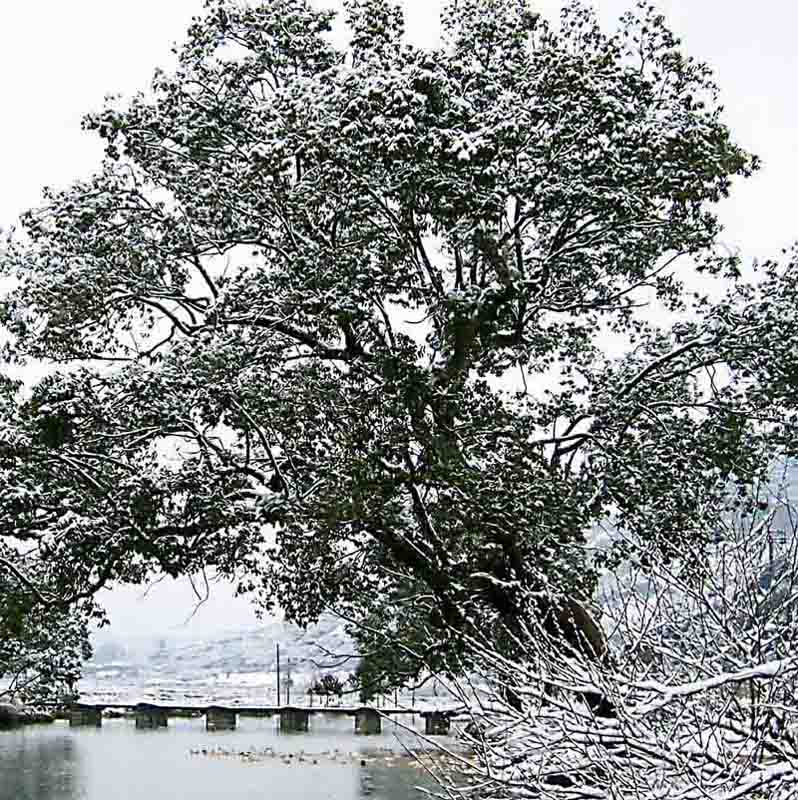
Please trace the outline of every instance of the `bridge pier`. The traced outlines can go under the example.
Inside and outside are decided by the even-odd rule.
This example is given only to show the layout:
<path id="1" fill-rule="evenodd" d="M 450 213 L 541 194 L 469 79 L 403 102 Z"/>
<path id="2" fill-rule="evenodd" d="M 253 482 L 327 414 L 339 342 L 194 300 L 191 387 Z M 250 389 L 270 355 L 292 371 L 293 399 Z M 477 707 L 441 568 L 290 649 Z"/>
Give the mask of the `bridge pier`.
<path id="1" fill-rule="evenodd" d="M 237 715 L 235 710 L 228 709 L 217 707 L 209 707 L 206 712 L 206 731 L 214 731 L 235 730 L 237 722 Z"/>
<path id="2" fill-rule="evenodd" d="M 381 725 L 382 719 L 379 713 L 373 709 L 367 708 L 361 708 L 356 710 L 355 715 L 355 733 L 367 735 L 381 733 Z"/>
<path id="3" fill-rule="evenodd" d="M 166 728 L 168 723 L 168 716 L 167 712 L 158 707 L 145 704 L 138 704 L 135 709 L 135 725 L 136 729 L 147 729 Z"/>
<path id="4" fill-rule="evenodd" d="M 101 727 L 102 721 L 102 716 L 101 709 L 94 706 L 74 705 L 70 707 L 69 720 L 70 726 L 88 726 Z"/>
<path id="5" fill-rule="evenodd" d="M 450 719 L 449 715 L 439 712 L 432 712 L 424 715 L 425 723 L 425 734 L 430 736 L 437 735 L 447 735 L 450 730 Z"/>
<path id="6" fill-rule="evenodd" d="M 289 707 L 280 711 L 280 720 L 279 729 L 283 732 L 307 732 L 309 729 L 309 714 L 307 710 Z"/>

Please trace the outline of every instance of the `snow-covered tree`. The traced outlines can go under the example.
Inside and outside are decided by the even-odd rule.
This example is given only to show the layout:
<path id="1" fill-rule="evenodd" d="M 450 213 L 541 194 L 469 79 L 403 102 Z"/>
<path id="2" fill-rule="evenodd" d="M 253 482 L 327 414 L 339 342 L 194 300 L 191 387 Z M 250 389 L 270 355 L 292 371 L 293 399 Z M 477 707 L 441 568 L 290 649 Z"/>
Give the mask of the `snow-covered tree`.
<path id="1" fill-rule="evenodd" d="M 458 666 L 477 633 L 501 642 L 503 656 L 515 657 L 522 632 L 543 619 L 552 631 L 572 603 L 593 596 L 601 568 L 585 550 L 585 531 L 610 513 L 630 536 L 606 563 L 638 554 L 652 570 L 708 536 L 707 513 L 724 494 L 729 476 L 745 482 L 778 450 L 793 447 L 796 353 L 791 343 L 796 304 L 795 262 L 763 266 L 755 286 L 743 283 L 739 261 L 716 246 L 719 226 L 712 207 L 757 161 L 732 142 L 709 69 L 685 55 L 659 15 L 643 4 L 607 36 L 586 7 L 571 2 L 555 27 L 518 0 L 457 0 L 445 8 L 441 46 L 422 50 L 405 42 L 401 12 L 384 0 L 346 2 L 350 44 L 337 50 L 329 35 L 333 16 L 299 0 L 253 3 L 207 0 L 170 72 L 158 71 L 149 92 L 86 117 L 85 126 L 106 142 L 106 159 L 93 177 L 47 196 L 8 243 L 1 269 L 15 280 L 2 317 L 13 339 L 8 357 L 44 359 L 66 367 L 14 410 L 28 437 L 7 456 L 18 485 L 36 462 L 58 474 L 46 482 L 32 476 L 24 536 L 47 548 L 48 557 L 86 593 L 110 578 L 140 580 L 153 568 L 176 574 L 211 566 L 302 623 L 330 606 L 358 622 L 401 604 L 410 625 L 434 632 L 428 656 Z M 685 281 L 696 272 L 726 282 L 727 293 L 716 302 L 686 290 Z M 670 313 L 673 322 L 658 327 L 644 304 Z M 592 624 L 585 614 L 567 636 L 576 643 Z M 4 516 L 2 535 L 20 535 Z"/>
<path id="2" fill-rule="evenodd" d="M 536 625 L 525 633 L 523 658 L 509 659 L 487 640 L 472 642 L 479 669 L 468 685 L 454 685 L 474 714 L 467 733 L 480 755 L 477 765 L 455 760 L 451 772 L 439 775 L 442 788 L 457 789 L 457 796 L 494 800 L 525 797 L 612 798 L 785 798 L 794 796 L 798 782 L 798 714 L 796 710 L 798 585 L 795 570 L 798 548 L 795 525 L 787 530 L 777 530 L 778 501 L 760 485 L 752 509 L 718 516 L 713 544 L 694 543 L 669 565 L 647 570 L 630 561 L 603 576 L 598 596 L 613 656 L 600 666 Z M 586 692 L 600 693 L 613 701 L 612 716 L 597 714 L 582 700 Z M 522 701 L 516 706 L 506 703 L 506 686 Z M 614 529 L 613 537 L 620 540 L 625 534 Z"/>
<path id="3" fill-rule="evenodd" d="M 91 654 L 88 630 L 90 615 L 88 608 L 48 603 L 31 593 L 27 581 L 34 581 L 37 587 L 44 585 L 41 565 L 32 565 L 30 557 L 22 558 L 19 553 L 8 553 L 0 544 L 0 555 L 6 564 L 15 564 L 10 574 L 8 569 L 0 570 L 0 701 L 47 702 L 62 702 L 76 697 L 75 686 L 80 675 L 82 664 Z M 17 567 L 24 567 L 26 577 L 24 583 L 16 579 Z"/>

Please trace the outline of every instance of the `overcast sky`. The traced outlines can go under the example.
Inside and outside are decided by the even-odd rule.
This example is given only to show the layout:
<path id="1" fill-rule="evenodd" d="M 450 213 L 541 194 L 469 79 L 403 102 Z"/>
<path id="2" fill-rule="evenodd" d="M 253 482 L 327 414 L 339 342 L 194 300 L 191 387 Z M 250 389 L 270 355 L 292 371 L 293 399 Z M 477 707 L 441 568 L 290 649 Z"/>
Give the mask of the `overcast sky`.
<path id="1" fill-rule="evenodd" d="M 129 95 L 147 87 L 154 67 L 171 64 L 170 46 L 182 36 L 192 16 L 202 12 L 200 0 L 0 0 L 0 79 L 3 93 L 0 108 L 0 228 L 11 226 L 21 211 L 38 203 L 42 185 L 60 187 L 91 172 L 102 154 L 98 142 L 79 128 L 83 113 L 99 108 L 106 93 Z M 755 178 L 740 183 L 721 209 L 727 245 L 740 249 L 747 258 L 774 256 L 798 236 L 794 194 L 798 181 L 798 158 L 796 154 L 798 57 L 794 34 L 798 27 L 798 5 L 790 0 L 761 0 L 756 4 L 739 0 L 660 0 L 659 6 L 691 55 L 713 66 L 727 112 L 727 120 L 739 143 L 761 156 L 765 166 Z M 114 630 L 121 635 L 155 633 L 180 627 L 192 609 L 192 591 L 186 583 L 162 582 L 143 599 L 140 590 L 117 590 L 106 597 Z M 225 625 L 255 622 L 245 602 L 233 600 L 228 590 L 216 586 L 209 601 L 192 620 L 188 629 L 199 634 Z M 409 34 L 419 45 L 435 42 L 441 0 L 404 0 Z M 594 0 L 604 22 L 608 26 L 633 4 L 634 0 Z M 529 1 L 546 15 L 557 11 L 559 0 Z"/>

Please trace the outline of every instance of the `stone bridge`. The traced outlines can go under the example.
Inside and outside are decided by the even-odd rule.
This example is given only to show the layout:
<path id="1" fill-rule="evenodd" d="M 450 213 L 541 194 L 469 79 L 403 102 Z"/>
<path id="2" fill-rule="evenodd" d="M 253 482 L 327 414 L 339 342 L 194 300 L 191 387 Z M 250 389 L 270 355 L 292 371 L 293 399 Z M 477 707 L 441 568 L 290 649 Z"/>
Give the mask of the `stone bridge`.
<path id="1" fill-rule="evenodd" d="M 238 716 L 267 717 L 279 716 L 279 729 L 284 732 L 308 732 L 312 715 L 349 716 L 354 718 L 354 732 L 361 734 L 381 734 L 382 720 L 395 715 L 420 715 L 425 721 L 425 734 L 432 736 L 449 734 L 451 718 L 463 712 L 463 708 L 435 709 L 390 708 L 327 706 L 318 707 L 300 706 L 227 706 L 217 705 L 167 704 L 103 702 L 91 704 L 77 703 L 69 707 L 70 726 L 88 726 L 101 727 L 103 710 L 116 710 L 132 712 L 137 728 L 146 729 L 166 727 L 170 716 L 205 716 L 206 731 L 235 730 Z"/>

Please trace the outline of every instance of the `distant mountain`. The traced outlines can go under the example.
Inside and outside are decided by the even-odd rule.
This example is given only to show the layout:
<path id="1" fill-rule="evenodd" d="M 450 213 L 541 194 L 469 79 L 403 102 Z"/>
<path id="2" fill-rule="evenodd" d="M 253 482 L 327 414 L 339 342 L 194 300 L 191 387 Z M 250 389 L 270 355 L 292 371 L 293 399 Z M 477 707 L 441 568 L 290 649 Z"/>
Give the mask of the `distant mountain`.
<path id="1" fill-rule="evenodd" d="M 277 645 L 280 645 L 280 663 L 283 691 L 290 679 L 295 691 L 304 692 L 320 675 L 331 672 L 346 680 L 357 664 L 356 649 L 339 619 L 327 617 L 305 631 L 293 625 L 275 621 L 257 627 L 234 630 L 199 639 L 180 633 L 170 636 L 124 640 L 105 634 L 95 644 L 94 657 L 84 666 L 84 676 L 79 685 L 81 695 L 99 697 L 140 696 L 143 700 L 153 696 L 193 696 L 250 699 L 254 696 L 265 702 L 276 699 L 277 667 Z"/>

